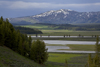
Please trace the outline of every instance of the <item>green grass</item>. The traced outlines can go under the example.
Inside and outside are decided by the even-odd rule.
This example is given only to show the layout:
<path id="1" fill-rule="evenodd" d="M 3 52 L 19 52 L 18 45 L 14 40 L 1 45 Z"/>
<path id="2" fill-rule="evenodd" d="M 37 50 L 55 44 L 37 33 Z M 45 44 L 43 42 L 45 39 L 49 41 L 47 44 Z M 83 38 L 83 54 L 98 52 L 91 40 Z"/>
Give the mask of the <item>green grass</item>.
<path id="1" fill-rule="evenodd" d="M 72 60 L 70 58 L 78 56 L 82 56 L 78 54 L 63 54 L 53 53 L 49 53 L 49 56 L 48 61 L 54 62 L 65 63 L 65 59 L 70 60 Z"/>
<path id="2" fill-rule="evenodd" d="M 69 44 L 66 46 L 70 47 L 71 50 L 75 50 L 82 51 L 95 51 L 96 49 L 95 45 L 78 45 L 76 44 L 72 45 L 74 44 Z"/>
<path id="3" fill-rule="evenodd" d="M 50 64 L 50 61 L 57 65 L 64 67 L 65 63 L 65 59 L 66 59 L 68 63 L 68 67 L 85 67 L 85 65 L 87 62 L 88 58 L 88 54 L 72 54 L 68 53 L 70 54 L 62 53 L 49 53 L 49 57 L 48 61 Z M 52 63 L 51 62 L 51 64 L 52 64 Z"/>
<path id="4" fill-rule="evenodd" d="M 6 47 L 1 47 L 0 45 L 0 67 L 42 67 L 42 66 L 38 64 L 33 61 L 28 59 L 28 58 L 22 56 L 16 53 L 10 49 Z"/>
<path id="5" fill-rule="evenodd" d="M 67 35 L 74 36 L 79 36 L 79 34 L 83 36 L 91 36 L 92 38 L 92 35 L 99 35 L 100 37 L 100 31 L 78 31 L 66 30 L 40 30 L 44 33 L 42 34 L 37 34 L 39 35 L 46 36 L 50 35 L 51 36 L 62 36 L 66 35 L 67 37 Z M 36 34 L 32 34 L 30 35 L 34 35 Z"/>
<path id="6" fill-rule="evenodd" d="M 68 30 L 42 30 L 44 36 L 45 35 L 58 36 L 68 35 L 73 36 L 79 36 L 79 34 L 85 36 L 100 35 L 100 31 L 74 31 L 70 30 L 72 31 Z"/>
<path id="7" fill-rule="evenodd" d="M 52 30 L 56 27 L 51 27 L 44 25 L 22 25 L 22 27 L 35 28 L 39 29 L 40 30 Z"/>
<path id="8" fill-rule="evenodd" d="M 56 29 L 56 30 L 54 29 L 58 26 L 54 27 L 53 27 L 46 25 L 22 25 L 22 27 L 35 28 L 36 28 L 42 31 L 44 36 L 45 34 L 46 36 L 49 35 L 58 36 L 69 35 L 74 36 L 78 36 L 79 34 L 85 36 L 83 35 L 87 36 L 98 35 L 100 35 L 100 31 L 77 31 L 64 29 Z"/>
<path id="9" fill-rule="evenodd" d="M 73 32 L 70 30 L 65 30 L 61 29 L 63 30 L 40 30 L 44 33 L 55 33 L 66 32 Z"/>

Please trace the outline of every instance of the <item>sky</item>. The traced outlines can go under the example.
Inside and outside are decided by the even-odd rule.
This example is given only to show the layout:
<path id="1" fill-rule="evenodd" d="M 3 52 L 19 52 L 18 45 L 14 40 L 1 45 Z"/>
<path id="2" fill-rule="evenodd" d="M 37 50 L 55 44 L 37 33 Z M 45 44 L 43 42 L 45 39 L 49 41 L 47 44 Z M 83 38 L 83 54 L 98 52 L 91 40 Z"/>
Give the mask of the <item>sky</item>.
<path id="1" fill-rule="evenodd" d="M 14 18 L 19 17 L 30 16 L 35 15 L 48 11 L 53 10 L 68 9 L 80 12 L 95 12 L 100 11 L 100 0 L 0 0 L 0 16 L 3 16 L 5 18 Z"/>

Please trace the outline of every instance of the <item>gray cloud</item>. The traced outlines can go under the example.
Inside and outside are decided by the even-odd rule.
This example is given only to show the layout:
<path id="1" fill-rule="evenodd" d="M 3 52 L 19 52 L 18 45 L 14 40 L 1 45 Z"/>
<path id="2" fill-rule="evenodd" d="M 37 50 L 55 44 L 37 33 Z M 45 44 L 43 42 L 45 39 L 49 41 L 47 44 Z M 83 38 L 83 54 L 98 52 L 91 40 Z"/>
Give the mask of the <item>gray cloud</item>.
<path id="1" fill-rule="evenodd" d="M 100 3 L 93 3 L 79 4 L 61 4 L 51 3 L 47 3 L 43 2 L 45 3 L 41 2 L 42 3 L 35 2 L 31 2 L 17 1 L 0 1 L 0 5 L 4 7 L 4 8 L 17 9 L 24 9 L 37 8 L 54 8 L 67 7 L 72 7 L 79 8 L 93 6 L 100 6 Z"/>

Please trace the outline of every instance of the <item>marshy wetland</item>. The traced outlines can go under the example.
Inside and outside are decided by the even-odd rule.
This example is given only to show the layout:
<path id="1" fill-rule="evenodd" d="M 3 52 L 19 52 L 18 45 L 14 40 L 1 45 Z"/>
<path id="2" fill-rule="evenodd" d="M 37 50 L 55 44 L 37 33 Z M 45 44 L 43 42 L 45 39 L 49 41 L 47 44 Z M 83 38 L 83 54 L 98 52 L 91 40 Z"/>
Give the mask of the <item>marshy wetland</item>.
<path id="1" fill-rule="evenodd" d="M 68 62 L 68 67 L 85 67 L 85 65 L 87 62 L 88 58 L 88 54 L 91 53 L 92 55 L 93 56 L 95 52 L 96 48 L 95 43 L 96 45 L 96 35 L 99 35 L 100 37 L 100 31 L 81 31 L 67 30 L 61 29 L 63 30 L 56 30 L 49 28 L 47 27 L 49 26 L 40 26 L 43 28 L 39 28 L 38 25 L 36 28 L 40 29 L 43 33 L 44 34 L 29 34 L 27 35 L 31 35 L 31 36 L 33 40 L 39 39 L 45 42 L 46 46 L 46 48 L 48 48 L 49 55 L 48 60 L 45 64 L 48 64 L 48 62 L 52 64 L 52 65 L 49 66 L 52 66 L 53 65 L 53 67 L 64 67 L 65 63 L 66 58 Z M 33 27 L 31 26 L 33 25 L 31 25 L 27 27 Z M 25 26 L 26 27 L 28 26 Z"/>

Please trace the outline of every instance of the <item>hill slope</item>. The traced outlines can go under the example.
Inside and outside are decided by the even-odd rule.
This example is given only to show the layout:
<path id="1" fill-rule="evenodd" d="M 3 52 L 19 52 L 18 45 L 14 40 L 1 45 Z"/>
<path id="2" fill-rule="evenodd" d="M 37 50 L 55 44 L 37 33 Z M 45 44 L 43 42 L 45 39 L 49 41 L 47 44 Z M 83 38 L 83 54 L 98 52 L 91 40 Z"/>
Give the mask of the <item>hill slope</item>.
<path id="1" fill-rule="evenodd" d="M 9 48 L 0 46 L 0 67 L 43 67 L 38 64 L 34 62 L 33 61 L 26 58 L 16 53 L 10 49 Z"/>

